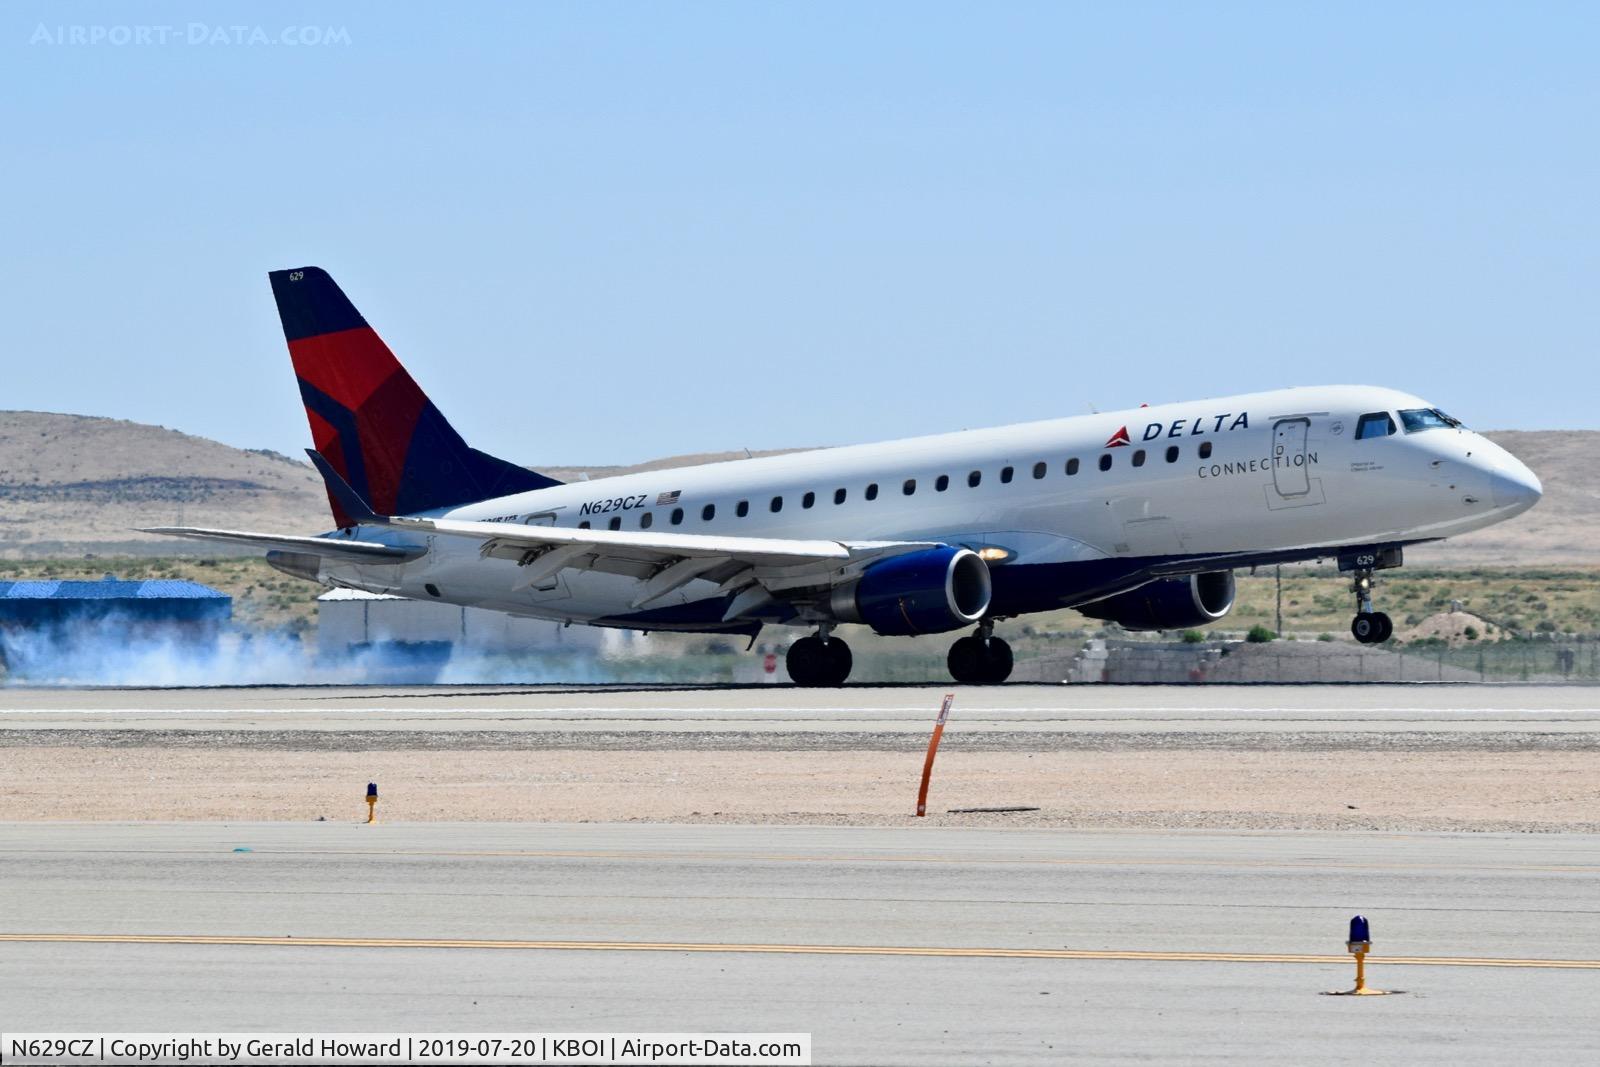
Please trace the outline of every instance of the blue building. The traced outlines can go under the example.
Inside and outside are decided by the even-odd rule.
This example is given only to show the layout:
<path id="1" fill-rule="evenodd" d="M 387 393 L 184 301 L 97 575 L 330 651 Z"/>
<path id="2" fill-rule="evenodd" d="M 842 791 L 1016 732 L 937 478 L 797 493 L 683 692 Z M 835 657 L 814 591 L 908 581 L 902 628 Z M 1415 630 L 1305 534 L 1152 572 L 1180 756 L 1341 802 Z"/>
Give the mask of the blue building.
<path id="1" fill-rule="evenodd" d="M 101 581 L 65 580 L 0 581 L 0 629 L 47 629 L 87 622 L 106 622 L 138 631 L 148 628 L 176 627 L 185 630 L 216 631 L 231 620 L 232 598 L 224 593 L 187 580 L 122 581 L 108 575 Z"/>

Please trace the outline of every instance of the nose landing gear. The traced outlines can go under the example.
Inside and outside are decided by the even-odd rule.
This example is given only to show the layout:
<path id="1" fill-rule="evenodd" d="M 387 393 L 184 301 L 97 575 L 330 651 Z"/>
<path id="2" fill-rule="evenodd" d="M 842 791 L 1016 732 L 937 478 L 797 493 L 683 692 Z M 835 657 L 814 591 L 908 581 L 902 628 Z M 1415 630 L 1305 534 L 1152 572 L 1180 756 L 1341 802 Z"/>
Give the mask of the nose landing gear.
<path id="1" fill-rule="evenodd" d="M 1373 611 L 1372 595 L 1374 584 L 1373 570 L 1356 569 L 1351 588 L 1356 597 L 1357 611 L 1351 626 L 1351 633 L 1360 644 L 1379 644 L 1391 639 L 1393 631 L 1393 622 L 1386 613 Z"/>
<path id="2" fill-rule="evenodd" d="M 1008 678 L 1013 669 L 1014 659 L 1010 645 L 1002 639 L 993 636 L 994 621 L 985 619 L 973 634 L 959 639 L 951 645 L 946 664 L 953 679 L 964 684 L 1000 684 Z"/>
<path id="3" fill-rule="evenodd" d="M 786 657 L 786 669 L 795 685 L 806 687 L 836 687 L 844 684 L 853 667 L 853 657 L 847 644 L 840 639 L 832 637 L 828 629 L 819 629 L 817 634 L 799 639 L 790 645 Z"/>

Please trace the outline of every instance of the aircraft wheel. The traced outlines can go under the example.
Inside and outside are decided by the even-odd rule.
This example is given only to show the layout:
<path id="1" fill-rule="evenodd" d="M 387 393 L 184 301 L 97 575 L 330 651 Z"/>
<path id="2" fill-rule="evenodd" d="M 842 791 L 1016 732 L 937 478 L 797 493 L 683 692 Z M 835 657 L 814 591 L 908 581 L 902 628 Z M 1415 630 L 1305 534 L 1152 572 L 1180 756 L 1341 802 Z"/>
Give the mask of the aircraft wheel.
<path id="1" fill-rule="evenodd" d="M 1012 650 L 1007 642 L 999 638 L 992 637 L 985 643 L 985 667 L 983 681 L 988 684 L 1000 684 L 1006 681 L 1012 672 L 1014 665 L 1014 658 Z"/>
<path id="2" fill-rule="evenodd" d="M 1391 618 L 1385 612 L 1374 613 L 1373 618 L 1378 626 L 1377 634 L 1372 643 L 1385 643 L 1392 637 L 1394 628 Z"/>
<path id="3" fill-rule="evenodd" d="M 786 666 L 791 679 L 796 685 L 809 687 L 842 686 L 853 668 L 853 657 L 846 643 L 836 638 L 824 640 L 817 636 L 808 636 L 791 643 L 786 658 Z"/>
<path id="4" fill-rule="evenodd" d="M 1360 612 L 1356 615 L 1351 625 L 1351 633 L 1359 643 L 1366 644 L 1376 643 L 1379 639 L 1380 626 L 1377 613 Z"/>
<path id="5" fill-rule="evenodd" d="M 1006 680 L 1012 671 L 1014 662 L 1013 653 L 1007 642 L 993 637 L 986 640 L 975 635 L 970 635 L 953 642 L 947 660 L 947 665 L 953 679 L 964 684 L 998 684 Z"/>
<path id="6" fill-rule="evenodd" d="M 824 665 L 822 643 L 817 637 L 807 636 L 791 643 L 786 654 L 786 669 L 792 681 L 799 686 L 813 686 L 823 684 L 820 679 Z"/>
<path id="7" fill-rule="evenodd" d="M 964 684 L 979 684 L 983 679 L 983 653 L 981 641 L 975 636 L 966 636 L 959 639 L 952 644 L 947 657 L 947 666 L 950 674 L 956 682 Z"/>
<path id="8" fill-rule="evenodd" d="M 853 665 L 853 656 L 847 644 L 836 637 L 831 637 L 821 642 L 822 662 L 821 681 L 815 684 L 831 686 L 842 686 L 851 672 Z"/>

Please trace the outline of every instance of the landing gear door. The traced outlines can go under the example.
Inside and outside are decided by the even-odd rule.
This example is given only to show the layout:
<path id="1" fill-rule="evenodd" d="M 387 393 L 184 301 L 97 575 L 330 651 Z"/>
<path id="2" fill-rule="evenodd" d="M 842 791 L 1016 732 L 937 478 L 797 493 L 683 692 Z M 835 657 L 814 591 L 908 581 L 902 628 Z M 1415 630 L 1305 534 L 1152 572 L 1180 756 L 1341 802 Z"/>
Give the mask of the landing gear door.
<path id="1" fill-rule="evenodd" d="M 1274 425 L 1273 449 L 1273 476 L 1275 492 L 1283 498 L 1303 497 L 1311 490 L 1306 462 L 1306 451 L 1310 419 L 1301 417 L 1281 420 Z"/>

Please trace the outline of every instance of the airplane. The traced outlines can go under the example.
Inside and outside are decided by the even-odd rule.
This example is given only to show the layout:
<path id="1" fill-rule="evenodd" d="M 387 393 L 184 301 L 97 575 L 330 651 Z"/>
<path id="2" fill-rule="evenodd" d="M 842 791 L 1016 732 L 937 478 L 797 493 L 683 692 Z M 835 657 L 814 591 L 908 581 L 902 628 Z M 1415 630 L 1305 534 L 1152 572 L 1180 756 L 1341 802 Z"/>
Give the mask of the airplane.
<path id="1" fill-rule="evenodd" d="M 1402 565 L 1404 548 L 1486 527 L 1527 511 L 1543 494 L 1539 479 L 1512 455 L 1423 399 L 1393 389 L 1365 386 L 1301 387 L 891 441 L 644 472 L 566 484 L 468 446 L 325 270 L 310 266 L 268 274 L 316 447 L 307 451 L 326 484 L 336 529 L 312 537 L 168 526 L 146 532 L 253 546 L 281 571 L 321 584 L 596 626 L 756 636 L 767 624 L 811 630 L 787 647 L 788 676 L 800 686 L 842 686 L 853 664 L 839 627 L 864 625 L 880 635 L 915 637 L 969 630 L 948 648 L 948 672 L 961 684 L 998 684 L 1011 674 L 1014 656 L 995 626 L 1025 614 L 1069 608 L 1134 631 L 1214 625 L 1234 606 L 1236 569 L 1330 558 L 1349 576 L 1356 603 L 1351 633 L 1362 644 L 1389 640 L 1393 622 L 1374 606 L 1375 573 Z"/>

